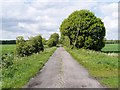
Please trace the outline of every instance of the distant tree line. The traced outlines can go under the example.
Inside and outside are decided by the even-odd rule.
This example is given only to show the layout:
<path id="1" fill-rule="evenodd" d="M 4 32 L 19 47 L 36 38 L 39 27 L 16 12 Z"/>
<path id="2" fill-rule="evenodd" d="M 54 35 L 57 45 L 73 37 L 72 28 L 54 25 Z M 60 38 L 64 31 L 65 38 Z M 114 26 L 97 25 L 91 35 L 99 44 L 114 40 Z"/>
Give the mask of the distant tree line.
<path id="1" fill-rule="evenodd" d="M 0 44 L 16 44 L 16 40 L 0 40 Z M 105 44 L 119 44 L 120 43 L 120 40 L 105 40 Z M 52 41 L 52 40 L 50 40 L 50 37 L 49 40 L 47 40 L 44 38 L 42 39 L 42 41 L 45 46 L 46 44 L 50 46 L 52 46 L 50 45 L 50 41 Z M 68 46 L 70 44 L 70 42 L 67 36 L 64 37 L 65 40 L 64 40 L 64 42 L 68 42 Z M 60 38 L 60 43 L 63 43 Z M 53 44 L 53 46 L 57 44 Z M 26 39 L 25 41 L 27 41 Z M 57 41 L 57 43 L 59 42 Z M 52 44 L 53 42 L 51 42 Z M 65 45 L 66 43 L 64 43 Z M 47 41 L 49 41 L 47 42 Z M 67 39 L 68 39 L 68 40 Z M 50 41 L 49 40 L 50 40 Z M 54 41 L 54 40 L 53 41 Z M 67 40 L 67 41 L 66 40 Z"/>
<path id="2" fill-rule="evenodd" d="M 120 44 L 120 40 L 105 40 L 105 43 L 108 44 Z"/>
<path id="3" fill-rule="evenodd" d="M 0 44 L 16 44 L 16 40 L 0 40 Z"/>

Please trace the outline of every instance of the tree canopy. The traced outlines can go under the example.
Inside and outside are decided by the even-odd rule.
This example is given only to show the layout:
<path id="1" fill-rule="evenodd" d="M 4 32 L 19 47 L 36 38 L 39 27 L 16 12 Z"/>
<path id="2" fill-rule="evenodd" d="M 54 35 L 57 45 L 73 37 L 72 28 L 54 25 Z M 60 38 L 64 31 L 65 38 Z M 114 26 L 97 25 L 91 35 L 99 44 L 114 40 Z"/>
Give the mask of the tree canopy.
<path id="1" fill-rule="evenodd" d="M 70 40 L 70 45 L 72 45 L 74 47 L 79 48 L 83 48 L 88 49 L 97 50 L 97 51 L 102 49 L 103 46 L 104 48 L 105 42 L 104 44 L 105 29 L 104 24 L 101 19 L 96 17 L 93 12 L 92 12 L 88 10 L 81 10 L 79 11 L 75 11 L 64 20 L 60 26 L 61 38 L 65 36 L 68 36 Z"/>
<path id="2" fill-rule="evenodd" d="M 49 47 L 56 46 L 58 44 L 59 40 L 59 34 L 55 33 L 53 33 L 50 37 L 48 41 L 47 40 L 47 44 Z"/>

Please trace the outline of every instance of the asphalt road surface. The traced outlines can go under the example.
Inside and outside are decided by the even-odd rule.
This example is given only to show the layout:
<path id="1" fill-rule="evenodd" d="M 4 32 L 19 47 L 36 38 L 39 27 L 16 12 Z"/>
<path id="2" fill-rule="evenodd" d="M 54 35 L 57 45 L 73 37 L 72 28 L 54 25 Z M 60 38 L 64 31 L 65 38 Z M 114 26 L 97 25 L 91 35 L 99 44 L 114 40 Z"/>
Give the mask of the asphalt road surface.
<path id="1" fill-rule="evenodd" d="M 101 86 L 99 82 L 90 76 L 89 75 L 87 70 L 80 65 L 77 61 L 73 59 L 69 53 L 62 47 L 59 47 L 50 58 L 43 68 L 37 75 L 30 79 L 31 80 L 27 83 L 28 84 L 23 87 L 26 88 L 101 88 L 104 86 Z"/>

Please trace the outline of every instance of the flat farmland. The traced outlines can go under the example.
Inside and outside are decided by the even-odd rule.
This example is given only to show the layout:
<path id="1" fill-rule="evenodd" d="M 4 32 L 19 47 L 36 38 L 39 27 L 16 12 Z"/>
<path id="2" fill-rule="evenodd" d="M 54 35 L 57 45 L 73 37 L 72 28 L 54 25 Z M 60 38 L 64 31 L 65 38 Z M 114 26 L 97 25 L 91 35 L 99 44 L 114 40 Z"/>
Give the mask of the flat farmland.
<path id="1" fill-rule="evenodd" d="M 3 45 L 0 45 L 0 52 L 1 50 L 0 54 L 3 53 L 3 54 L 11 52 L 14 52 L 16 48 L 16 45 L 14 44 L 7 44 Z M 105 47 L 100 51 L 107 52 L 120 52 L 119 49 L 119 44 L 106 44 Z"/>
<path id="2" fill-rule="evenodd" d="M 14 44 L 6 44 L 4 45 L 0 45 L 0 55 L 3 54 L 14 52 L 16 48 L 16 45 Z"/>
<path id="3" fill-rule="evenodd" d="M 102 50 L 102 52 L 106 52 L 115 53 L 120 53 L 119 46 L 119 44 L 105 44 L 105 46 Z"/>

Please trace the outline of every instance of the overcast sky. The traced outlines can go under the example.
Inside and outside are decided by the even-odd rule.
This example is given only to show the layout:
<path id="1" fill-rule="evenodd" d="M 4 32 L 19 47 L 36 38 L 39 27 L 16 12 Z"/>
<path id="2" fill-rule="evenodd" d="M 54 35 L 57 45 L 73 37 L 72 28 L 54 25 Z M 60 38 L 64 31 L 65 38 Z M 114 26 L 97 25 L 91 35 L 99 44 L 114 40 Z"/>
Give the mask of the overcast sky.
<path id="1" fill-rule="evenodd" d="M 17 36 L 24 36 L 26 40 L 29 36 L 34 36 L 40 34 L 47 39 L 48 39 L 51 34 L 55 32 L 60 34 L 59 29 L 61 22 L 66 18 L 74 11 L 76 10 L 87 9 L 93 12 L 94 12 L 97 17 L 101 18 L 105 25 L 106 31 L 106 38 L 109 39 L 118 39 L 118 2 L 119 0 L 77 0 L 0 0 L 0 8 L 3 8 L 1 9 L 0 10 L 0 21 L 2 21 L 0 25 L 1 25 L 0 35 L 0 39 L 16 39 Z"/>

